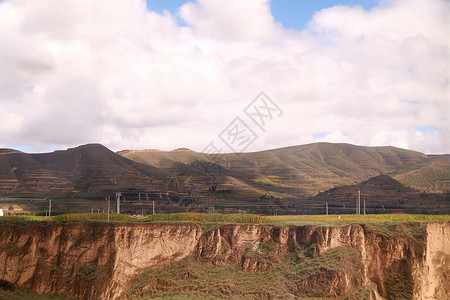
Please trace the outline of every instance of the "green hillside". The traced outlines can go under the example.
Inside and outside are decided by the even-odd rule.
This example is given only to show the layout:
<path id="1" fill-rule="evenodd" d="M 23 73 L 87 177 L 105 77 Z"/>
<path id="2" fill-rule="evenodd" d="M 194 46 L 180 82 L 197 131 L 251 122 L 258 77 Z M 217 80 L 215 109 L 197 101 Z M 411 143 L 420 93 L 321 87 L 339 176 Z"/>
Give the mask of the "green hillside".
<path id="1" fill-rule="evenodd" d="M 259 192 L 263 190 L 277 197 L 285 196 L 298 197 L 315 195 L 319 192 L 341 185 L 355 184 L 381 174 L 392 174 L 401 182 L 409 186 L 419 187 L 431 186 L 436 192 L 445 192 L 449 190 L 449 181 L 450 171 L 448 162 L 439 157 L 430 157 L 418 152 L 392 147 L 366 147 L 347 144 L 317 143 L 258 152 L 238 154 L 226 154 L 217 161 L 221 168 L 218 180 L 222 186 L 232 190 L 242 190 Z M 196 167 L 202 163 L 214 161 L 215 157 L 188 150 L 163 151 L 147 150 L 137 151 L 130 150 L 119 152 L 120 155 L 137 162 L 160 168 L 173 174 L 186 175 L 198 174 L 202 170 Z M 431 174 L 427 176 L 425 170 Z"/>

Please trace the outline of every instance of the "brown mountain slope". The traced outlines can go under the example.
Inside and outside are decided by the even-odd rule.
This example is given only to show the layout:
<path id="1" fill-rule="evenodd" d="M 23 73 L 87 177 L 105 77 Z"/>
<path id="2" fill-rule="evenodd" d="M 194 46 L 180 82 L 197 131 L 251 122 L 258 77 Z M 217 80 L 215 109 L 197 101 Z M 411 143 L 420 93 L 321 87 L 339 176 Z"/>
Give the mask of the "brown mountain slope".
<path id="1" fill-rule="evenodd" d="M 322 208 L 328 202 L 331 213 L 354 213 L 356 210 L 356 205 L 358 197 L 358 189 L 360 190 L 361 204 L 361 213 L 363 213 L 364 199 L 367 213 L 374 213 L 400 211 L 404 211 L 420 213 L 441 213 L 450 211 L 450 195 L 446 194 L 428 194 L 406 186 L 389 176 L 385 175 L 380 175 L 357 184 L 341 186 L 319 193 L 313 199 L 322 204 Z"/>
<path id="2" fill-rule="evenodd" d="M 400 180 L 410 178 L 403 175 L 404 171 L 410 173 L 416 169 L 428 167 L 434 169 L 434 165 L 430 165 L 430 158 L 423 154 L 418 152 L 391 147 L 365 147 L 346 144 L 317 143 L 258 152 L 238 154 L 226 154 L 215 161 L 221 166 L 221 175 L 218 180 L 220 184 L 225 184 L 233 189 L 240 189 L 239 182 L 266 190 L 275 195 L 290 195 L 294 197 L 315 195 L 320 192 L 337 186 L 356 183 L 378 175 L 396 173 Z M 147 150 L 137 151 L 130 150 L 119 152 L 119 154 L 134 161 L 161 168 L 174 174 L 188 173 L 200 163 L 214 160 L 214 157 L 188 150 L 167 152 L 163 151 Z M 437 186 L 440 192 L 447 192 L 449 184 L 445 181 Z M 448 168 L 444 166 L 439 178 L 444 177 L 450 173 Z M 230 176 L 236 179 L 233 185 L 225 176 Z"/>
<path id="3" fill-rule="evenodd" d="M 410 186 L 421 191 L 438 193 L 445 192 L 450 192 L 450 155 L 430 155 L 427 160 L 414 165 L 407 169 L 400 172 L 395 172 L 391 175 L 399 181 L 408 186 Z"/>
<path id="4" fill-rule="evenodd" d="M 139 164 L 120 156 L 100 144 L 90 144 L 62 151 L 56 151 L 52 153 L 38 154 L 28 154 L 7 149 L 0 150 L 0 189 L 3 194 L 32 194 L 36 195 L 63 194 L 76 194 L 80 193 L 91 194 L 101 193 L 106 190 L 117 190 L 130 188 L 143 189 L 152 189 L 155 184 L 151 182 L 160 180 L 162 172 L 155 168 Z"/>

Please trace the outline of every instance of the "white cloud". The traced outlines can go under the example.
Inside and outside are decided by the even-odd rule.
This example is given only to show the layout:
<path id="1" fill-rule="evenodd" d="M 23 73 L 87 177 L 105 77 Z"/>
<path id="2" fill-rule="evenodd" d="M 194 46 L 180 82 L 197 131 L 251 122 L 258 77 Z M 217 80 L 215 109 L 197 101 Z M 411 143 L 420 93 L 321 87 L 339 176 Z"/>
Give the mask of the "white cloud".
<path id="1" fill-rule="evenodd" d="M 93 1 L 89 0 L 53 0 L 31 1 L 7 0 L 0 3 L 0 114 L 0 148 L 32 144 L 37 152 L 49 146 L 61 148 L 91 142 L 101 142 L 115 150 L 151 148 L 170 149 L 186 146 L 200 151 L 223 130 L 237 115 L 245 117 L 242 111 L 262 89 L 284 110 L 283 116 L 269 123 L 265 132 L 258 131 L 259 138 L 248 150 L 254 150 L 313 142 L 315 134 L 329 132 L 323 140 L 371 145 L 393 145 L 431 153 L 450 153 L 449 103 L 450 85 L 450 2 L 443 0 L 388 0 L 369 12 L 357 7 L 338 6 L 316 12 L 307 30 L 299 32 L 283 29 L 272 17 L 268 0 L 201 0 L 181 6 L 179 16 L 190 26 L 180 26 L 173 15 L 167 12 L 162 15 L 147 10 L 144 1 L 136 0 Z M 431 133 L 415 132 L 417 126 L 432 126 L 438 130 Z"/>
<path id="2" fill-rule="evenodd" d="M 339 131 L 333 131 L 335 132 L 328 133 L 323 136 L 323 137 L 315 139 L 314 141 L 317 142 L 323 142 L 340 143 L 344 143 L 357 144 L 358 142 L 352 138 L 345 134 Z"/>
<path id="3" fill-rule="evenodd" d="M 236 0 L 216 0 L 212 1 L 206 0 L 198 0 L 197 3 L 190 2 L 180 7 L 179 16 L 195 29 L 197 34 L 203 35 L 213 39 L 223 38 L 232 40 L 241 39 L 260 39 L 264 40 L 281 33 L 281 25 L 276 25 L 270 11 L 269 1 L 263 0 L 250 0 L 246 1 Z"/>

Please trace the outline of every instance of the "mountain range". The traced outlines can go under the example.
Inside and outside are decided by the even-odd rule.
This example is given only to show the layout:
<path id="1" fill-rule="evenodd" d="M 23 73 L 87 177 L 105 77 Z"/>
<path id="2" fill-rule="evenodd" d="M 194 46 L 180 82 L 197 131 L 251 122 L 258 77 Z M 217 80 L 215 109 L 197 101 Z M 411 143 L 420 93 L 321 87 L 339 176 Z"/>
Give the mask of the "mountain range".
<path id="1" fill-rule="evenodd" d="M 316 143 L 250 153 L 204 154 L 183 148 L 170 151 L 148 150 L 124 150 L 116 153 L 99 144 L 91 144 L 52 153 L 30 154 L 10 149 L 0 149 L 0 197 L 21 197 L 86 198 L 99 199 L 120 191 L 130 201 L 142 201 L 142 194 L 149 200 L 195 208 L 207 204 L 234 206 L 276 205 L 280 207 L 291 207 L 297 209 L 303 205 L 308 207 L 321 206 L 326 202 L 330 202 L 330 207 L 341 207 L 345 201 L 355 201 L 355 188 L 364 192 L 367 185 L 368 207 L 415 208 L 420 207 L 438 209 L 448 209 L 450 188 L 450 155 L 426 155 L 419 152 L 392 147 L 367 147 L 348 144 Z M 400 191 L 392 195 L 391 189 Z"/>

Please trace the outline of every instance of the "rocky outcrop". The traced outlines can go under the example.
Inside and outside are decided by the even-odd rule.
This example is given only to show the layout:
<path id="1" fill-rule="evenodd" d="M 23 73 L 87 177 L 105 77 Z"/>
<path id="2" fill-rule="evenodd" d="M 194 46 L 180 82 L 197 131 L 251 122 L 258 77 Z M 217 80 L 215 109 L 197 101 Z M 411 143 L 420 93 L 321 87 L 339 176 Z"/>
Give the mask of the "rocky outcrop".
<path id="1" fill-rule="evenodd" d="M 240 265 L 242 271 L 249 272 L 267 271 L 275 267 L 287 256 L 291 255 L 293 263 L 302 264 L 305 259 L 318 258 L 334 255 L 332 251 L 351 252 L 351 256 L 340 255 L 335 269 L 321 269 L 305 279 L 293 279 L 290 293 L 294 296 L 308 295 L 326 297 L 345 296 L 362 287 L 370 291 L 370 299 L 410 298 L 415 299 L 450 299 L 450 285 L 448 278 L 450 271 L 450 223 L 412 223 L 393 225 L 302 226 L 234 225 L 223 225 L 208 231 L 198 225 L 189 223 L 167 224 L 150 223 L 146 224 L 68 223 L 6 223 L 0 223 L 0 279 L 19 286 L 31 287 L 35 292 L 65 295 L 83 299 L 124 299 L 130 296 L 127 292 L 136 278 L 146 270 L 165 266 L 189 256 L 200 264 L 211 264 L 219 266 Z M 278 296 L 260 292 L 270 299 Z M 327 291 L 316 288 L 327 285 Z"/>

